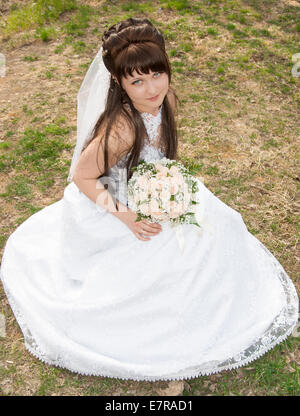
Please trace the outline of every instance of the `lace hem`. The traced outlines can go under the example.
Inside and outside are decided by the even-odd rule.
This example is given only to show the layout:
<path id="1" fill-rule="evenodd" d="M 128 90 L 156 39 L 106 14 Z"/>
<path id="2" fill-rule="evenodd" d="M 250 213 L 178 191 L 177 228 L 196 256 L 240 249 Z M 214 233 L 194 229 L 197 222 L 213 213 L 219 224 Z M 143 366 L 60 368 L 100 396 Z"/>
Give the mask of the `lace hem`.
<path id="1" fill-rule="evenodd" d="M 47 364 L 66 369 L 77 374 L 92 376 L 101 376 L 125 380 L 144 381 L 160 381 L 192 379 L 201 376 L 209 375 L 238 368 L 244 366 L 257 359 L 286 339 L 292 333 L 298 322 L 299 304 L 299 299 L 295 287 L 281 265 L 267 248 L 258 240 L 256 240 L 260 246 L 267 254 L 274 268 L 274 272 L 281 282 L 283 288 L 286 296 L 286 307 L 284 307 L 267 330 L 260 336 L 255 339 L 251 345 L 247 347 L 239 353 L 233 355 L 228 359 L 220 361 L 212 361 L 198 365 L 188 366 L 183 370 L 160 376 L 146 376 L 134 375 L 134 370 L 130 371 L 123 370 L 108 372 L 102 370 L 98 364 L 94 369 L 90 365 L 90 371 L 80 371 L 74 362 L 62 354 L 55 354 L 55 358 L 50 358 L 42 349 L 33 337 L 22 314 L 18 309 L 13 297 L 5 284 L 3 275 L 0 268 L 0 277 L 2 281 L 3 287 L 13 312 L 24 336 L 25 346 L 28 351 L 37 358 Z M 253 234 L 249 234 L 254 238 Z"/>

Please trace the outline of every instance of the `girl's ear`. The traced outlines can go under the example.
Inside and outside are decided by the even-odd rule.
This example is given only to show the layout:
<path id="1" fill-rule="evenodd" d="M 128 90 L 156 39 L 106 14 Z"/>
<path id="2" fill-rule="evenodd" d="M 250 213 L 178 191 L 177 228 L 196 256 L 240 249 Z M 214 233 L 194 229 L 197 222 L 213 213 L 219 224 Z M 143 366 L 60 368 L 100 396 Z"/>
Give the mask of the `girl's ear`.
<path id="1" fill-rule="evenodd" d="M 113 78 L 114 82 L 118 84 L 119 84 L 118 80 L 114 77 Z"/>

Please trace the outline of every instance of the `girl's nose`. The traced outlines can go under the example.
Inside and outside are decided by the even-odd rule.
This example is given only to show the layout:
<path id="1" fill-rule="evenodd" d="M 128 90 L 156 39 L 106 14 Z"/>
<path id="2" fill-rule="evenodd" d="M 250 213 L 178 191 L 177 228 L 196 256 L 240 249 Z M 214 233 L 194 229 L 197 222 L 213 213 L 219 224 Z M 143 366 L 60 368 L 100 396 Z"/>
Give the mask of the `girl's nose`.
<path id="1" fill-rule="evenodd" d="M 155 86 L 153 85 L 155 84 L 149 83 L 148 86 L 147 90 L 148 96 L 148 98 L 151 98 L 155 96 L 156 95 L 157 95 Z"/>

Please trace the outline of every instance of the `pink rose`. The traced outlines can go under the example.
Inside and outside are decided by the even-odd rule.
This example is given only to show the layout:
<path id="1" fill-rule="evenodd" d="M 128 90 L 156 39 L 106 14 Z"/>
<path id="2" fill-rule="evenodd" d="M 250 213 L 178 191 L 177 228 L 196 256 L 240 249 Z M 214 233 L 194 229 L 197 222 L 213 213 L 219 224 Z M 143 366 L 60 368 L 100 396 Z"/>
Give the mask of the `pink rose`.
<path id="1" fill-rule="evenodd" d="M 158 175 L 159 173 L 164 175 L 165 177 L 169 171 L 169 169 L 165 166 L 158 164 L 155 165 L 155 166 L 158 171 Z"/>
<path id="2" fill-rule="evenodd" d="M 179 191 L 180 181 L 177 177 L 173 177 L 172 179 L 171 177 L 170 184 L 170 193 L 173 195 L 177 193 Z"/>
<path id="3" fill-rule="evenodd" d="M 180 174 L 180 173 L 179 169 L 175 166 L 171 166 L 171 168 L 169 170 L 172 175 L 176 175 Z"/>
<path id="4" fill-rule="evenodd" d="M 149 183 L 148 179 L 146 177 L 142 176 L 141 175 L 138 179 L 138 184 L 140 187 L 147 188 Z"/>
<path id="5" fill-rule="evenodd" d="M 161 214 L 160 213 L 159 203 L 154 199 L 153 198 L 150 202 L 150 209 L 151 215 L 155 215 L 154 216 Z"/>

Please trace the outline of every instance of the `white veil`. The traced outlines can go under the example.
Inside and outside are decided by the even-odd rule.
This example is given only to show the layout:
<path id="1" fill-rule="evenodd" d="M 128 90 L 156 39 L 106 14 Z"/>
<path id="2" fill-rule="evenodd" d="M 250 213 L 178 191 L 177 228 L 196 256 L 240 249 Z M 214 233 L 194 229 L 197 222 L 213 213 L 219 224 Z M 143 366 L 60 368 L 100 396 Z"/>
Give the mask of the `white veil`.
<path id="1" fill-rule="evenodd" d="M 102 45 L 91 64 L 80 87 L 77 97 L 77 139 L 68 176 L 67 181 L 71 182 L 73 177 L 75 168 L 83 147 L 91 140 L 93 130 L 98 119 L 105 109 L 111 75 L 105 66 L 102 57 Z"/>

